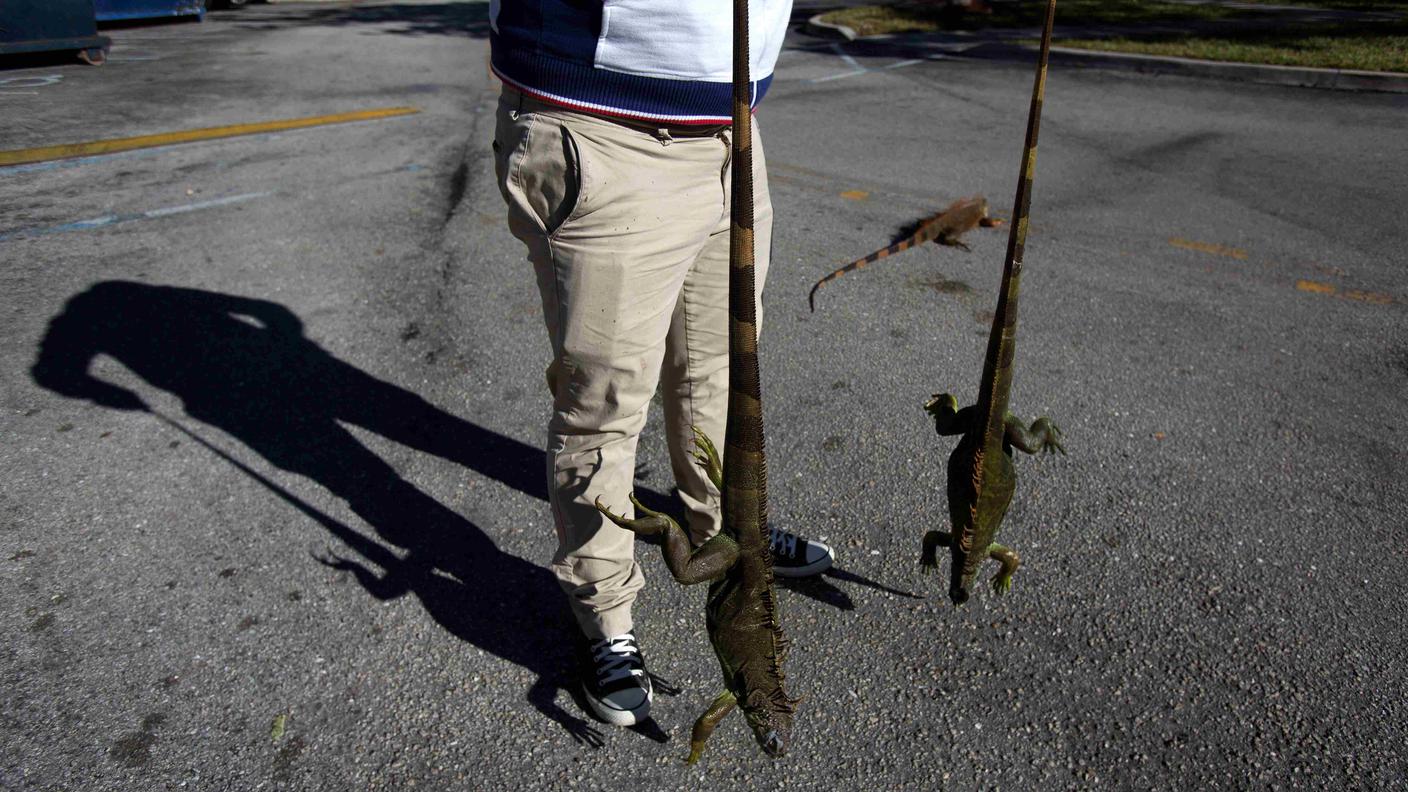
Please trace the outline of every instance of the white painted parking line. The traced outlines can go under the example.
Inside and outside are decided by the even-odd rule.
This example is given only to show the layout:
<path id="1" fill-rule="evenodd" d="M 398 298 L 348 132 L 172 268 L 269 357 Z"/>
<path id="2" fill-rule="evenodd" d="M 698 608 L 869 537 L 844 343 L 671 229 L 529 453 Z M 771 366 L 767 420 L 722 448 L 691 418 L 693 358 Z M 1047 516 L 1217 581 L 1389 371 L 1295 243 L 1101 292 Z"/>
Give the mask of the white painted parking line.
<path id="1" fill-rule="evenodd" d="M 165 217 L 241 203 L 272 195 L 271 191 L 230 196 L 193 203 L 161 208 L 138 213 L 116 215 L 108 215 L 47 227 L 35 227 L 0 233 L 0 242 L 19 237 L 31 237 L 78 231 L 90 230 L 127 222 Z"/>

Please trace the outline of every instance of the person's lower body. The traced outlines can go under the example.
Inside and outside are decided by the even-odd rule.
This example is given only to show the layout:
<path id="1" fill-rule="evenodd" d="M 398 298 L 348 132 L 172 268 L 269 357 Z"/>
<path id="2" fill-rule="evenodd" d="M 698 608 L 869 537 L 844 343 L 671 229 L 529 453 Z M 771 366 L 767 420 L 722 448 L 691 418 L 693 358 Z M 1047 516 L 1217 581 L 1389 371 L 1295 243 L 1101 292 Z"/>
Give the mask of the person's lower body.
<path id="1" fill-rule="evenodd" d="M 659 129 L 620 123 L 552 106 L 506 89 L 500 102 L 494 147 L 497 175 L 508 209 L 510 231 L 526 245 L 537 276 L 553 356 L 546 375 L 555 406 L 549 427 L 548 470 L 553 517 L 559 544 L 551 566 L 566 593 L 586 642 L 583 663 L 596 674 L 586 685 L 597 714 L 612 722 L 634 723 L 649 709 L 650 685 L 633 632 L 631 605 L 644 580 L 634 556 L 634 535 L 604 519 L 594 506 L 596 499 L 629 516 L 636 447 L 652 395 L 661 389 L 672 469 L 687 512 L 687 529 L 697 545 L 720 530 L 719 494 L 691 456 L 694 426 L 722 443 L 726 420 L 728 369 L 729 130 Z M 755 130 L 755 256 L 759 291 L 768 270 L 772 218 L 763 152 Z M 802 568 L 819 564 L 815 553 L 828 548 L 802 541 Z M 786 536 L 773 547 L 788 549 Z"/>

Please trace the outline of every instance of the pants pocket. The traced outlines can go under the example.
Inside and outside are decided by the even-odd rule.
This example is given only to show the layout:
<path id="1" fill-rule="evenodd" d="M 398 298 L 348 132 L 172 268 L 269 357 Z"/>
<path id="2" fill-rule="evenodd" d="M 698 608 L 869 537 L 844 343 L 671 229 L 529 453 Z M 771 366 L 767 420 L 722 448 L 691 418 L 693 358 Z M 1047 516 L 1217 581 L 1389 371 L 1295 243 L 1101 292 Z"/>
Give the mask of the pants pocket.
<path id="1" fill-rule="evenodd" d="M 516 145 L 503 157 L 505 173 L 499 176 L 506 198 L 512 206 L 516 198 L 542 234 L 553 235 L 575 215 L 583 196 L 582 163 L 580 149 L 567 126 L 554 118 L 532 114 L 522 114 L 514 125 L 522 134 Z"/>

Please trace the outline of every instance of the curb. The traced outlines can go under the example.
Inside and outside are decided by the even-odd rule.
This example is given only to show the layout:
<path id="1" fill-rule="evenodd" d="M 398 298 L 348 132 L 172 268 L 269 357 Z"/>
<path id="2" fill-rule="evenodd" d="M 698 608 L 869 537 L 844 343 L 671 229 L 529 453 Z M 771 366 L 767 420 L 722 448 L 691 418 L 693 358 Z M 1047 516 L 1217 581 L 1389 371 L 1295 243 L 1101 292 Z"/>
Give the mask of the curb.
<path id="1" fill-rule="evenodd" d="M 1408 93 L 1408 74 L 1369 71 L 1256 64 L 1080 49 L 1052 45 L 1051 52 L 1059 62 L 1082 67 L 1132 70 L 1143 73 L 1168 74 L 1264 84 L 1338 90 Z M 805 21 L 804 30 L 814 35 L 872 44 L 888 43 L 901 46 L 906 42 L 923 41 L 923 34 L 901 40 L 889 35 L 859 36 L 849 27 L 821 21 L 819 14 Z M 969 53 L 969 57 L 984 58 L 983 51 L 991 53 L 990 58 L 1015 55 L 1031 56 L 1036 54 L 1036 47 L 992 40 L 978 45 Z"/>
<path id="2" fill-rule="evenodd" d="M 858 36 L 855 30 L 847 26 L 822 21 L 821 18 L 825 13 L 814 15 L 806 20 L 803 26 L 804 32 L 823 37 L 839 37 L 849 41 L 857 40 Z M 867 37 L 867 39 L 877 38 L 879 37 Z"/>
<path id="3" fill-rule="evenodd" d="M 1154 56 L 1130 53 L 1117 53 L 1053 46 L 1050 51 L 1073 65 L 1130 69 L 1138 72 L 1172 74 L 1195 77 L 1287 86 L 1339 90 L 1408 93 L 1408 74 L 1354 70 L 1301 67 L 1204 60 L 1166 56 Z"/>

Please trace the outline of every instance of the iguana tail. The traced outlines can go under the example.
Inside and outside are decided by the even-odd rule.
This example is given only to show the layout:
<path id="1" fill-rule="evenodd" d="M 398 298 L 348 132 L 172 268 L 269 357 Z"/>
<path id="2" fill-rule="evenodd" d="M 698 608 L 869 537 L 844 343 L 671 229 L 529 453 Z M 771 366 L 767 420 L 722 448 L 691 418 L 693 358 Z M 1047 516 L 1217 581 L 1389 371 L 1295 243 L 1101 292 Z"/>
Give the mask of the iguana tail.
<path id="1" fill-rule="evenodd" d="M 767 476 L 757 335 L 757 299 L 754 251 L 754 190 L 747 12 L 749 0 L 734 0 L 735 19 L 729 310 L 729 385 L 723 471 L 722 503 L 724 530 L 733 534 L 743 556 L 738 563 L 744 568 L 745 585 L 753 589 L 766 620 L 768 672 L 775 684 L 769 694 L 782 695 L 781 644 L 783 640 L 773 590 L 772 557 L 768 525 Z"/>
<path id="2" fill-rule="evenodd" d="M 938 233 L 936 221 L 940 215 L 936 215 L 922 223 L 919 230 L 913 235 L 891 245 L 849 263 L 818 280 L 812 287 L 808 297 L 810 310 L 815 311 L 815 295 L 820 288 L 827 283 L 882 259 L 925 243 L 936 237 Z"/>
<path id="3" fill-rule="evenodd" d="M 985 439 L 1000 438 L 1004 433 L 1012 380 L 1018 317 L 1019 294 L 1037 152 L 1041 111 L 1043 107 L 1056 0 L 1048 0 L 1026 132 L 1002 282 L 987 349 L 976 411 Z"/>

